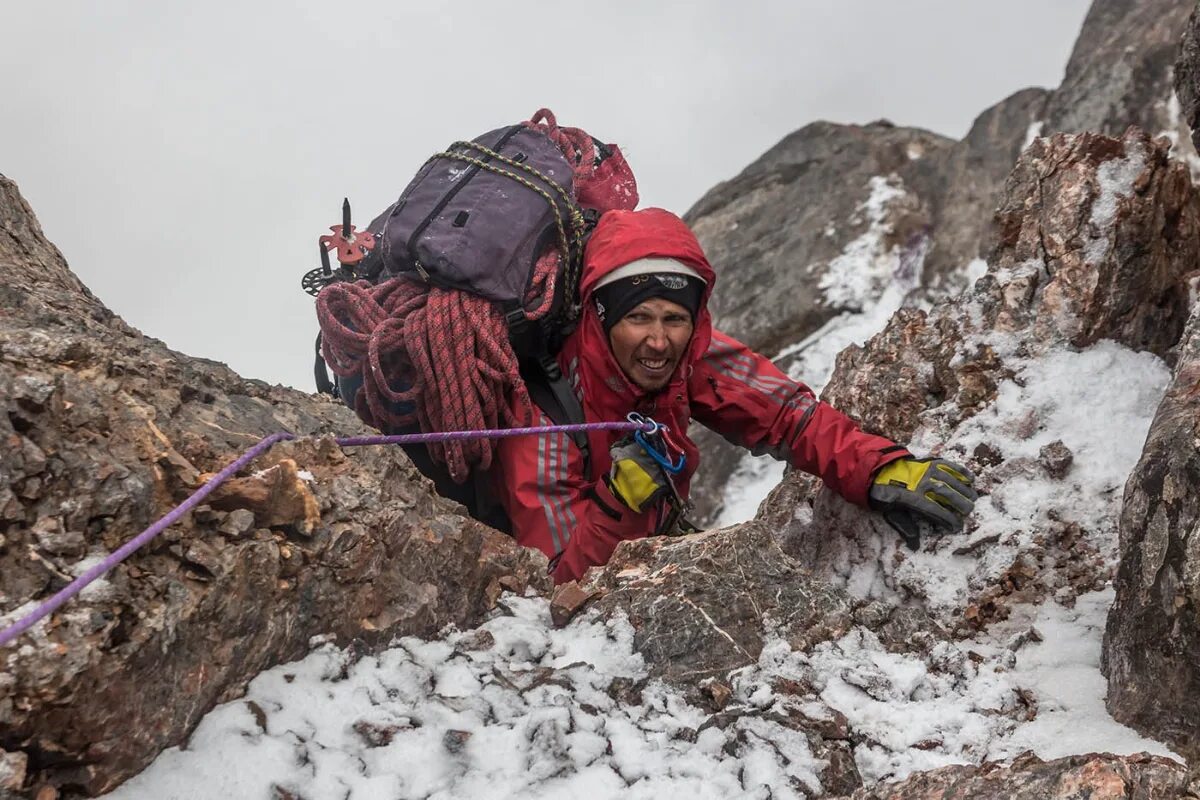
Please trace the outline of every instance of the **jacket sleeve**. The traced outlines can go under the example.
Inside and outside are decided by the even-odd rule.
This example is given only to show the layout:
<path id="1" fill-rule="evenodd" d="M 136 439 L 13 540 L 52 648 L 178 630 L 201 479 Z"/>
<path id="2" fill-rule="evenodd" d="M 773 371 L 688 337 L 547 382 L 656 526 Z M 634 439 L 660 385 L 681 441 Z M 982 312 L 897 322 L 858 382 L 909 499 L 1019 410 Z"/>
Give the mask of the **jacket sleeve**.
<path id="1" fill-rule="evenodd" d="M 541 549 L 551 560 L 551 570 L 556 583 L 577 579 L 591 566 L 605 564 L 620 541 L 648 536 L 654 524 L 653 513 L 635 513 L 615 498 L 603 480 L 589 481 L 585 478 L 582 454 L 565 433 L 555 433 L 499 439 L 492 470 L 495 493 L 512 522 L 514 536 L 520 545 Z M 537 424 L 550 425 L 551 421 L 543 415 Z"/>
<path id="2" fill-rule="evenodd" d="M 689 380 L 693 418 L 735 444 L 749 449 L 756 455 L 769 454 L 823 480 L 832 489 L 852 503 L 867 507 L 870 483 L 875 472 L 885 464 L 910 454 L 907 450 L 887 438 L 863 432 L 853 420 L 817 398 L 808 386 L 789 379 L 767 359 L 735 340 L 715 330 L 708 351 L 695 366 Z"/>

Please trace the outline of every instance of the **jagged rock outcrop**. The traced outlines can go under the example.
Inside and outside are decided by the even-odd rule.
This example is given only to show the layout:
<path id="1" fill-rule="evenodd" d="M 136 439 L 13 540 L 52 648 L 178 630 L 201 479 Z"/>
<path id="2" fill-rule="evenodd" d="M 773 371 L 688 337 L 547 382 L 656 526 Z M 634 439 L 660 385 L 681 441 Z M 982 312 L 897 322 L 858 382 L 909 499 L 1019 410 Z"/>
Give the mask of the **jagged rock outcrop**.
<path id="1" fill-rule="evenodd" d="M 1081 348 L 1105 339 L 1165 357 L 1179 339 L 1188 316 L 1190 298 L 1186 278 L 1200 258 L 1200 197 L 1183 165 L 1169 158 L 1165 144 L 1133 129 L 1120 139 L 1089 133 L 1037 139 L 1023 154 L 1006 184 L 1004 200 L 996 215 L 996 246 L 989 256 L 990 271 L 962 299 L 925 312 L 902 310 L 865 348 L 851 347 L 842 353 L 825 398 L 872 428 L 902 441 L 911 437 L 930 398 L 954 400 L 960 420 L 992 397 L 998 380 L 1006 376 L 995 346 L 974 347 L 971 335 L 991 331 L 1020 337 L 1012 346 L 1026 358 L 1058 342 Z"/>
<path id="2" fill-rule="evenodd" d="M 871 177 L 891 181 L 906 192 L 904 207 L 886 211 L 878 222 L 884 248 L 896 247 L 898 258 L 917 270 L 919 281 L 901 272 L 893 277 L 913 290 L 909 302 L 944 298 L 965 288 L 967 264 L 989 252 L 992 216 L 1001 202 L 1003 186 L 1019 154 L 1037 135 L 1090 131 L 1120 137 L 1131 124 L 1173 142 L 1172 153 L 1200 176 L 1200 162 L 1172 91 L 1172 62 L 1193 3 L 1188 0 L 1096 0 L 1090 9 L 1067 66 L 1062 84 L 1055 90 L 1025 89 L 981 112 L 965 138 L 956 143 L 916 129 L 843 126 L 818 122 L 792 134 L 733 180 L 713 188 L 686 215 L 717 268 L 719 277 L 713 305 L 718 326 L 773 358 L 780 348 L 802 341 L 843 310 L 818 290 L 835 279 L 827 267 L 839 258 L 860 258 L 862 228 L 852 224 Z M 697 520 L 711 524 L 721 509 L 721 492 L 744 454 L 707 431 L 699 438 L 706 461 L 692 483 Z M 886 170 L 904 140 L 918 144 L 920 160 L 895 173 Z M 866 173 L 840 164 L 842 138 L 871 170 Z M 827 165 L 837 171 L 814 190 L 781 189 L 795 182 L 805 186 L 812 176 L 825 175 Z M 860 306 L 876 302 L 884 284 L 858 300 Z M 761 286 L 774 287 L 768 298 L 758 290 Z M 765 223 L 746 223 L 750 212 Z M 772 215 L 760 207 L 781 209 Z M 776 204 L 780 196 L 793 202 Z"/>
<path id="3" fill-rule="evenodd" d="M 1119 135 L 1132 124 L 1155 136 L 1181 134 L 1179 145 L 1186 145 L 1188 133 L 1172 104 L 1173 67 L 1186 22 L 1195 5 L 1191 0 L 1096 0 L 1091 5 L 1067 65 L 1063 81 L 1050 98 L 1045 111 L 1043 133 L 1089 131 Z M 1195 151 L 1186 147 L 1178 156 L 1195 156 Z"/>
<path id="4" fill-rule="evenodd" d="M 925 285 L 935 289 L 948 277 L 954 289 L 954 271 L 970 259 L 987 254 L 991 216 L 999 204 L 1005 180 L 1020 151 L 1039 135 L 1091 132 L 1120 137 L 1131 124 L 1156 137 L 1164 134 L 1173 144 L 1172 155 L 1200 171 L 1200 160 L 1189 143 L 1172 92 L 1172 66 L 1185 21 L 1194 4 L 1187 0 L 1094 0 L 1067 63 L 1062 83 L 1055 90 L 1029 89 L 1017 93 L 983 112 L 975 121 L 969 134 L 946 154 L 944 195 L 928 199 L 936 214 L 931 246 L 925 265 Z"/>
<path id="5" fill-rule="evenodd" d="M 940 177 L 931 192 L 921 193 L 921 201 L 928 206 L 931 216 L 929 248 L 923 263 L 923 286 L 933 291 L 962 288 L 960 271 L 972 258 L 986 256 L 992 216 L 999 204 L 1005 182 L 1020 153 L 1035 137 L 1059 133 L 1095 132 L 1120 137 L 1131 124 L 1155 136 L 1164 135 L 1173 143 L 1172 154 L 1200 170 L 1195 150 L 1186 144 L 1187 132 L 1173 102 L 1171 65 L 1191 4 L 1185 0 L 1098 0 L 1090 8 L 1059 87 L 1054 90 L 1025 88 L 980 113 L 962 140 L 930 156 L 930 167 Z"/>
<path id="6" fill-rule="evenodd" d="M 976 800 L 1161 800 L 1196 797 L 1200 788 L 1189 782 L 1187 770 L 1172 760 L 1142 754 L 1122 757 L 1104 754 L 1075 755 L 1046 762 L 1029 753 L 1014 760 L 1011 765 L 990 763 L 979 766 L 952 766 L 916 774 L 905 780 L 869 789 L 861 789 L 845 800 L 956 800 L 961 797 Z"/>
<path id="7" fill-rule="evenodd" d="M 1200 197 L 1182 163 L 1169 159 L 1167 144 L 1132 130 L 1120 140 L 1093 134 L 1059 135 L 1036 141 L 1022 156 L 1007 185 L 1005 201 L 998 215 L 998 245 L 989 258 L 990 270 L 966 296 L 930 311 L 902 310 L 865 347 L 843 350 L 825 396 L 836 406 L 897 441 L 953 442 L 957 431 L 995 403 L 1001 384 L 1017 387 L 1021 367 L 1055 353 L 1070 354 L 1104 339 L 1166 357 L 1182 331 L 1190 299 L 1186 277 L 1200 258 Z M 963 548 L 982 564 L 947 611 L 980 625 L 1006 596 L 1037 601 L 1050 594 L 1099 588 L 1108 577 L 1112 535 L 1104 515 L 1085 520 L 1065 506 L 1017 537 L 982 536 L 969 542 L 954 538 L 926 540 L 929 552 Z M 874 564 L 888 589 L 904 596 L 921 595 L 926 577 L 907 555 L 880 544 L 889 537 L 877 519 L 843 503 L 805 476 L 790 475 L 766 504 L 764 521 L 782 531 L 786 549 L 819 572 L 849 577 L 856 565 Z M 991 511 L 1006 516 L 1006 488 L 1037 475 L 1065 474 L 1064 455 L 1049 443 L 1039 460 L 1007 457 L 983 441 L 968 452 L 948 453 L 975 470 Z M 1043 422 L 1030 407 L 1010 435 L 1030 440 Z"/>
<path id="8" fill-rule="evenodd" d="M 1174 86 L 1176 95 L 1180 103 L 1182 120 L 1191 131 L 1191 140 L 1195 149 L 1200 149 L 1200 9 L 1194 9 L 1188 19 L 1180 45 L 1179 55 L 1174 67 Z"/>
<path id="9" fill-rule="evenodd" d="M 841 638 L 858 626 L 872 632 L 888 651 L 928 654 L 947 636 L 927 614 L 915 609 L 899 609 L 885 604 L 852 599 L 843 589 L 833 587 L 783 554 L 767 529 L 754 522 L 732 528 L 677 538 L 659 537 L 622 543 L 604 569 L 593 570 L 577 585 L 561 586 L 555 594 L 574 597 L 572 612 L 585 607 L 599 611 L 602 618 L 625 617 L 634 629 L 634 649 L 643 657 L 649 678 L 660 678 L 682 689 L 693 701 L 714 713 L 705 726 L 780 726 L 804 738 L 811 752 L 825 765 L 818 778 L 827 793 L 844 793 L 862 785 L 851 744 L 862 737 L 852 731 L 844 716 L 821 701 L 815 681 L 774 676 L 760 690 L 769 694 L 771 701 L 749 702 L 744 695 L 755 695 L 755 687 L 740 686 L 735 675 L 757 665 L 768 641 L 783 641 L 790 651 L 805 652 L 822 643 Z"/>
<path id="10" fill-rule="evenodd" d="M 1200 694 L 1200 308 L 1198 304 L 1180 351 L 1172 382 L 1156 414 L 1142 456 L 1126 485 L 1120 527 L 1121 562 L 1115 583 L 1116 595 L 1106 630 L 1103 665 L 1109 682 L 1107 705 L 1114 718 L 1169 744 L 1189 758 L 1200 758 L 1200 717 L 1196 712 L 1196 699 Z"/>
<path id="11" fill-rule="evenodd" d="M 784 554 L 765 527 L 753 521 L 733 528 L 678 538 L 657 537 L 623 544 L 603 569 L 590 572 L 579 585 L 605 617 L 620 613 L 627 617 L 635 630 L 635 648 L 644 658 L 651 675 L 686 686 L 756 663 L 768 637 L 783 638 L 793 650 L 807 650 L 818 643 L 841 637 L 855 625 L 865 625 L 880 634 L 884 645 L 902 650 L 914 647 L 916 641 L 943 634 L 926 614 L 853 599 L 843 590 L 827 583 Z"/>
<path id="12" fill-rule="evenodd" d="M 102 792 L 143 768 L 162 748 L 180 743 L 213 704 L 236 697 L 250 678 L 268 666 L 304 655 L 313 636 L 378 643 L 396 634 L 431 634 L 446 624 L 473 625 L 505 589 L 549 589 L 544 557 L 471 520 L 437 496 L 397 448 L 342 450 L 326 437 L 280 444 L 137 554 L 38 626 L 0 651 L 0 771 L 4 788 L 64 786 L 89 793 Z M 302 436 L 367 433 L 349 410 L 314 396 L 242 379 L 222 365 L 182 356 L 124 324 L 87 291 L 46 238 L 12 182 L 0 176 L 0 405 L 4 456 L 0 458 L 0 612 L 6 626 L 158 518 L 259 439 L 284 428 Z"/>
<path id="13" fill-rule="evenodd" d="M 920 198 L 934 194 L 934 183 L 940 176 L 930 166 L 951 143 L 946 137 L 881 121 L 863 126 L 815 122 L 788 136 L 734 178 L 711 190 L 685 215 L 718 272 L 718 288 L 710 306 L 718 325 L 767 355 L 807 335 L 844 310 L 859 310 L 866 297 L 839 283 L 835 261 L 852 242 L 877 239 L 869 244 L 885 252 L 894 246 L 912 250 L 918 269 L 931 219 Z M 890 273 L 870 277 L 876 295 L 894 278 Z"/>

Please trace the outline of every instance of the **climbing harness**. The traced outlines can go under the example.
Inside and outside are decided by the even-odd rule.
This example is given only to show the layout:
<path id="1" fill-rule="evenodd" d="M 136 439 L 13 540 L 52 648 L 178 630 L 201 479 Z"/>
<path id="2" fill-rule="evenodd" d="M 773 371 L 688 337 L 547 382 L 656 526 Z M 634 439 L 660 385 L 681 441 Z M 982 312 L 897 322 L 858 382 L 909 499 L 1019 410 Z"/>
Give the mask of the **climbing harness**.
<path id="1" fill-rule="evenodd" d="M 109 571 L 156 537 L 198 505 L 221 484 L 258 456 L 279 442 L 304 438 L 285 431 L 273 434 L 265 438 L 219 472 L 199 489 L 155 523 L 88 570 L 16 622 L 0 631 L 0 647 L 6 645 L 80 593 L 84 588 Z M 484 437 L 494 439 L 551 433 L 577 433 L 597 430 L 647 432 L 652 434 L 663 427 L 651 420 L 642 417 L 642 422 L 606 422 L 482 430 L 467 430 L 396 435 L 377 435 L 335 438 L 334 442 L 343 447 L 389 444 L 408 444 L 455 441 Z"/>

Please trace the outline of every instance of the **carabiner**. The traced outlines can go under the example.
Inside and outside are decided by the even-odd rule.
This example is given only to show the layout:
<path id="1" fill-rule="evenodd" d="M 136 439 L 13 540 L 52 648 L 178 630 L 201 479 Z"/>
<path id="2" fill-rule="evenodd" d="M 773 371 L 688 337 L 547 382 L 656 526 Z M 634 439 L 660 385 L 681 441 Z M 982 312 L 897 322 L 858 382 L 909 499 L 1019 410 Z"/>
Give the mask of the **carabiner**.
<path id="1" fill-rule="evenodd" d="M 675 449 L 681 453 L 678 462 L 673 464 L 670 459 L 669 446 L 675 446 L 667 437 L 668 427 L 657 422 L 637 412 L 630 412 L 627 416 L 627 420 L 640 428 L 634 432 L 634 439 L 668 474 L 673 475 L 680 473 L 686 464 L 686 454 L 676 445 Z M 658 441 L 660 446 L 656 445 L 651 439 Z"/>
<path id="2" fill-rule="evenodd" d="M 681 452 L 678 462 L 673 464 L 670 460 L 664 443 L 662 453 L 647 439 L 641 430 L 634 432 L 634 438 L 653 459 L 667 472 L 672 475 L 680 473 L 686 464 L 686 454 Z"/>
<path id="3" fill-rule="evenodd" d="M 658 434 L 660 430 L 664 427 L 651 418 L 648 418 L 637 412 L 631 412 L 627 414 L 627 421 L 640 427 L 637 433 L 646 433 L 650 435 Z"/>

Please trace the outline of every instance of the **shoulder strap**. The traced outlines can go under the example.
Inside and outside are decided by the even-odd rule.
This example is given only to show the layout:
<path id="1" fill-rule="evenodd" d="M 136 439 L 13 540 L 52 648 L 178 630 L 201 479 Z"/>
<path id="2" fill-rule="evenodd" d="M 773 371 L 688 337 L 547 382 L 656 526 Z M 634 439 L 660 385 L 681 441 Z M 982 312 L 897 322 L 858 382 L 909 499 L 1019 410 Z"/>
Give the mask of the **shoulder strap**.
<path id="1" fill-rule="evenodd" d="M 318 393 L 330 395 L 335 398 L 339 397 L 337 387 L 329 376 L 326 363 L 322 355 L 322 334 L 318 332 L 315 343 L 314 377 Z"/>
<path id="2" fill-rule="evenodd" d="M 583 424 L 585 420 L 582 406 L 554 358 L 547 353 L 543 353 L 530 363 L 528 368 L 522 371 L 531 398 L 555 424 Z M 583 456 L 585 474 L 591 479 L 591 465 L 589 439 L 586 432 L 580 431 L 570 435 Z"/>

